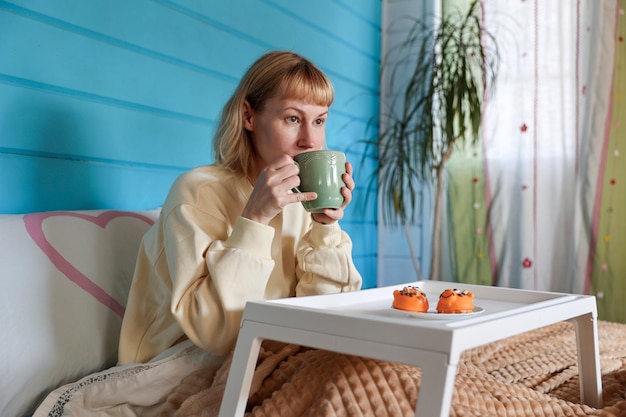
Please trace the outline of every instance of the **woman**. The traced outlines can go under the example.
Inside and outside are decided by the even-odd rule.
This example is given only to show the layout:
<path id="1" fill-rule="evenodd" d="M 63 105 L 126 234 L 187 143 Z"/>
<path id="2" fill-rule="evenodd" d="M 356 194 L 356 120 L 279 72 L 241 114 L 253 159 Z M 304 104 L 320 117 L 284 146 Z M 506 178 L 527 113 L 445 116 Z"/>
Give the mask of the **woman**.
<path id="1" fill-rule="evenodd" d="M 292 193 L 292 189 L 299 185 L 298 169 L 292 158 L 302 152 L 321 149 L 325 146 L 325 122 L 335 93 L 327 77 L 308 60 L 291 52 L 269 52 L 250 67 L 224 108 L 214 141 L 215 164 L 194 169 L 180 176 L 172 187 L 163 206 L 160 218 L 145 236 L 141 247 L 121 332 L 119 355 L 119 363 L 145 362 L 179 342 L 188 338 L 196 345 L 214 354 L 224 354 L 234 346 L 246 301 L 359 290 L 362 280 L 351 259 L 351 240 L 337 225 L 351 199 L 354 183 L 351 164 L 346 163 L 344 202 L 342 208 L 314 214 L 307 213 L 299 202 L 316 199 L 316 193 Z"/>

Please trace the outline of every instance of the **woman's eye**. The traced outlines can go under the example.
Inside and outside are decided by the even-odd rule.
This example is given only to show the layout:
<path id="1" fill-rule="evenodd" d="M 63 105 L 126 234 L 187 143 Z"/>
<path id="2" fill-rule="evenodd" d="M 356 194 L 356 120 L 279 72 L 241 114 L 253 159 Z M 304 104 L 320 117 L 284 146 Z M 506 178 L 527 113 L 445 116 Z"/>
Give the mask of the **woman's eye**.
<path id="1" fill-rule="evenodd" d="M 287 116 L 287 121 L 291 122 L 292 123 L 297 123 L 299 120 L 300 119 L 296 116 L 289 116 L 288 118 Z"/>
<path id="2" fill-rule="evenodd" d="M 325 119 L 319 118 L 321 119 L 317 119 L 313 122 L 317 125 L 323 125 L 325 121 Z"/>

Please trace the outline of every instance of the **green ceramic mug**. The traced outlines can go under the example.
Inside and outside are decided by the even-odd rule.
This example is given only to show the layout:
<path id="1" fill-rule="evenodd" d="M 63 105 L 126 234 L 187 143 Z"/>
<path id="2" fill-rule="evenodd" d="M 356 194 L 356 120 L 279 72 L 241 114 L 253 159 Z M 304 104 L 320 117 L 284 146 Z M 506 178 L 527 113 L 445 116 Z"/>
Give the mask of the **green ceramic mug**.
<path id="1" fill-rule="evenodd" d="M 341 188 L 345 186 L 342 177 L 345 172 L 345 154 L 339 151 L 329 150 L 321 150 L 305 152 L 295 156 L 294 159 L 299 168 L 300 186 L 293 191 L 296 192 L 313 192 L 317 193 L 317 199 L 310 201 L 302 202 L 305 209 L 312 213 L 317 213 L 321 212 L 326 208 L 339 208 L 343 205 L 344 198 L 341 192 Z"/>

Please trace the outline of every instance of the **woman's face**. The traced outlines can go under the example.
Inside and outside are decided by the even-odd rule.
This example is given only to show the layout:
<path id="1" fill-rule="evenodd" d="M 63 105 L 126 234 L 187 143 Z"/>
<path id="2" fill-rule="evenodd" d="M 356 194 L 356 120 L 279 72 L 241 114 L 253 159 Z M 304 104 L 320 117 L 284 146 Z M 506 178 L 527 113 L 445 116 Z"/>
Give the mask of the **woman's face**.
<path id="1" fill-rule="evenodd" d="M 323 106 L 300 100 L 289 99 L 281 97 L 277 97 L 267 100 L 263 109 L 259 111 L 252 110 L 246 101 L 244 111 L 244 127 L 250 132 L 256 148 L 255 163 L 255 172 L 257 173 L 269 162 L 281 155 L 286 154 L 292 157 L 302 152 L 322 149 L 325 139 L 325 124 L 328 114 L 328 106 Z"/>

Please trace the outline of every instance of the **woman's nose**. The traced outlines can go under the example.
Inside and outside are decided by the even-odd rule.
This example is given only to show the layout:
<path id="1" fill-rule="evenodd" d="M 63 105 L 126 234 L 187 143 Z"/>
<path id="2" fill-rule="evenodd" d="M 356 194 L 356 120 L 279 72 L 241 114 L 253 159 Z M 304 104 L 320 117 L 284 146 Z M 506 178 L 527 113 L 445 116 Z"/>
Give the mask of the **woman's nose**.
<path id="1" fill-rule="evenodd" d="M 305 127 L 303 126 L 300 130 L 297 144 L 299 148 L 306 149 L 310 149 L 315 147 L 315 134 L 310 127 Z"/>

